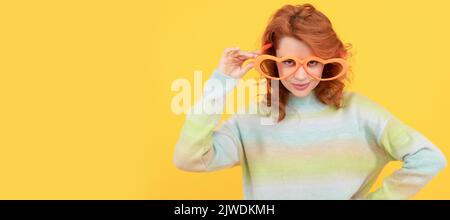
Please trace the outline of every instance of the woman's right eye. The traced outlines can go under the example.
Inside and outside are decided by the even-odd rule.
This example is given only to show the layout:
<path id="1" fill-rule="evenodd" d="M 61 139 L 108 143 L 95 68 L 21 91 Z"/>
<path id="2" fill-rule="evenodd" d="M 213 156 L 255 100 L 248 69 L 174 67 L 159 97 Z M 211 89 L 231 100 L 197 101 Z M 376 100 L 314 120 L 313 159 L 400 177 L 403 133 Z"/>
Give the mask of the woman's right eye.
<path id="1" fill-rule="evenodd" d="M 288 66 L 295 66 L 295 61 L 291 59 L 290 59 L 283 61 L 283 65 L 284 64 Z"/>

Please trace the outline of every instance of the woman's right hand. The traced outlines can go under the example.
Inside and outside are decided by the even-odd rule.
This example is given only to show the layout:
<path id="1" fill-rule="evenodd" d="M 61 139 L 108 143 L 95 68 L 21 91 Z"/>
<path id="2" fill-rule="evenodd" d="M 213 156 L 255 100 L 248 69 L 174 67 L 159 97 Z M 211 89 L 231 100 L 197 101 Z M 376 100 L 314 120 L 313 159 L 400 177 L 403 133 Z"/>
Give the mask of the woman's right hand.
<path id="1" fill-rule="evenodd" d="M 218 70 L 228 76 L 238 79 L 245 75 L 253 66 L 253 60 L 243 66 L 244 62 L 251 58 L 254 58 L 261 53 L 261 51 L 247 52 L 243 51 L 236 47 L 232 47 L 234 48 L 229 48 L 225 49 L 219 63 Z"/>

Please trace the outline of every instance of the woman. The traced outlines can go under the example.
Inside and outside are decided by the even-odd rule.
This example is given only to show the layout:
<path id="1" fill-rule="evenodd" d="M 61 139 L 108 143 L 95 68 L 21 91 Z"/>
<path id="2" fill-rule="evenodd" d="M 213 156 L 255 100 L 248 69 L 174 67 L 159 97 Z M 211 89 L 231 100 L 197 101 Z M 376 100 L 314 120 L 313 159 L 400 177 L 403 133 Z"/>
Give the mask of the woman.
<path id="1" fill-rule="evenodd" d="M 414 195 L 435 175 L 446 166 L 446 159 L 436 146 L 420 133 L 400 121 L 381 106 L 362 95 L 355 92 L 345 92 L 344 88 L 348 75 L 327 81 L 321 81 L 316 78 L 332 77 L 335 71 L 322 63 L 310 61 L 304 66 L 300 66 L 288 77 L 284 77 L 285 71 L 296 59 L 283 61 L 267 67 L 268 71 L 281 79 L 281 84 L 276 91 L 279 95 L 278 103 L 271 103 L 270 79 L 268 81 L 267 106 L 276 106 L 279 111 L 274 125 L 261 125 L 262 114 L 249 114 L 235 115 L 218 127 L 221 114 L 188 114 L 179 140 L 176 147 L 174 162 L 179 169 L 196 172 L 217 170 L 238 165 L 242 166 L 245 199 L 406 199 Z M 278 10 L 273 16 L 264 33 L 262 43 L 273 45 L 267 51 L 253 52 L 246 52 L 236 48 L 227 48 L 211 78 L 221 82 L 232 81 L 234 86 L 240 78 L 254 66 L 252 62 L 243 65 L 245 61 L 254 58 L 262 52 L 278 57 L 294 56 L 301 60 L 313 56 L 325 59 L 336 58 L 347 59 L 348 50 L 336 35 L 328 18 L 309 4 L 295 6 L 287 5 Z M 372 193 L 368 192 L 384 166 L 391 160 L 403 161 L 403 167 L 385 179 L 381 187 Z M 227 91 L 214 93 L 205 90 L 204 96 L 197 106 L 216 103 L 224 99 L 233 87 L 225 87 Z M 311 72 L 306 69 L 313 69 L 317 77 L 311 77 Z"/>

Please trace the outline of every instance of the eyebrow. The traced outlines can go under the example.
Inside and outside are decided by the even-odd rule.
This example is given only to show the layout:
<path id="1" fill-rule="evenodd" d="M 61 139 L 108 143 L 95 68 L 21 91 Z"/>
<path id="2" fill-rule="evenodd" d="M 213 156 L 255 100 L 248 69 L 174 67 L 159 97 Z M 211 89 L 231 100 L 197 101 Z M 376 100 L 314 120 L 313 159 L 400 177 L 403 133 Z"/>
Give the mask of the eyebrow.
<path id="1" fill-rule="evenodd" d="M 314 57 L 319 57 L 313 54 L 308 55 L 302 58 L 296 55 L 292 54 L 285 54 L 280 56 L 278 55 L 274 56 L 276 57 L 280 57 L 279 58 L 286 56 L 295 57 L 301 59 L 305 59 L 305 58 L 313 56 Z"/>

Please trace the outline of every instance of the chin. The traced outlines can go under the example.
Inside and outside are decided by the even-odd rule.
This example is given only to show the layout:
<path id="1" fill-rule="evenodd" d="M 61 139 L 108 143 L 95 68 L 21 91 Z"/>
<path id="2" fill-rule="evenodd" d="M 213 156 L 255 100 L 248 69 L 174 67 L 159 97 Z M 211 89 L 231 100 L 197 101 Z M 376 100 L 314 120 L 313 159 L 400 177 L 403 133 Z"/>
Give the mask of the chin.
<path id="1" fill-rule="evenodd" d="M 312 91 L 313 90 L 307 89 L 308 90 L 299 91 L 294 88 L 290 88 L 289 91 L 295 96 L 301 98 L 308 96 Z"/>

